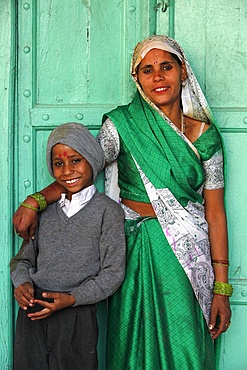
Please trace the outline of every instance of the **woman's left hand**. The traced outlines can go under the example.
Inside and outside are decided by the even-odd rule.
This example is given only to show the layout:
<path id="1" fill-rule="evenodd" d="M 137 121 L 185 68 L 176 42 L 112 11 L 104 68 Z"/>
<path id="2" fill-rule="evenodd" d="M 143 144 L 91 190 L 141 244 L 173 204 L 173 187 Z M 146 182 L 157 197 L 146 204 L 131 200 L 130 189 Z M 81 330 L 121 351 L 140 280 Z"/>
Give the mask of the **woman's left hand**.
<path id="1" fill-rule="evenodd" d="M 208 327 L 213 340 L 214 339 L 218 337 L 229 328 L 231 322 L 230 320 L 231 316 L 231 312 L 229 300 L 229 297 L 215 294 L 213 298 L 211 309 L 211 314 L 209 323 Z M 217 322 L 217 318 L 219 318 L 219 323 Z"/>

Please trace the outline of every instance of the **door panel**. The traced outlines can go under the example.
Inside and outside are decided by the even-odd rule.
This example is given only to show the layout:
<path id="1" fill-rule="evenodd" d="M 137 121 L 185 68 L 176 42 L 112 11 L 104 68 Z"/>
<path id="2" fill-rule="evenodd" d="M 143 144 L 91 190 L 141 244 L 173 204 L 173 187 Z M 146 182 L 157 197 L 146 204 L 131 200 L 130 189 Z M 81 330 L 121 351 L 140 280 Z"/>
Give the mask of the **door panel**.
<path id="1" fill-rule="evenodd" d="M 92 104 L 120 104 L 122 91 L 120 81 L 123 76 L 119 71 L 119 60 L 125 59 L 124 50 L 121 44 L 121 30 L 119 26 L 122 22 L 123 6 L 116 6 L 113 1 L 88 2 L 87 6 L 83 1 L 64 2 L 62 7 L 60 1 L 38 1 L 37 8 L 38 20 L 37 24 L 36 41 L 37 64 L 35 65 L 37 74 L 37 104 Z"/>
<path id="2" fill-rule="evenodd" d="M 129 76 L 130 53 L 137 41 L 150 33 L 149 25 L 154 13 L 152 1 L 144 5 L 138 1 L 123 1 L 119 2 L 106 0 L 100 2 L 75 0 L 68 2 L 64 0 L 51 0 L 47 1 L 19 2 L 19 37 L 18 100 L 18 153 L 19 173 L 17 177 L 19 181 L 19 191 L 18 200 L 24 198 L 29 193 L 49 183 L 51 179 L 45 170 L 40 172 L 39 152 L 45 150 L 45 142 L 49 131 L 59 124 L 70 121 L 80 122 L 96 132 L 100 127 L 102 114 L 116 106 L 129 101 L 133 90 L 133 86 Z M 145 13 L 140 18 L 140 11 Z"/>
<path id="3" fill-rule="evenodd" d="M 134 87 L 129 76 L 130 57 L 134 46 L 139 40 L 147 36 L 154 31 L 154 25 L 155 13 L 154 9 L 155 1 L 143 2 L 139 0 L 126 1 L 104 0 L 99 1 L 81 0 L 46 0 L 29 1 L 19 0 L 18 5 L 18 58 L 17 107 L 16 149 L 15 158 L 15 182 L 16 186 L 15 199 L 15 208 L 29 194 L 42 188 L 53 181 L 46 168 L 45 155 L 47 138 L 52 129 L 61 123 L 73 121 L 81 123 L 88 127 L 95 137 L 99 129 L 102 115 L 118 105 L 126 103 L 130 100 Z M 104 302 L 99 305 L 98 315 L 100 332 L 98 351 L 99 355 L 99 369 L 105 369 L 104 356 L 105 338 L 106 306 Z M 96 185 L 102 192 L 104 187 L 103 174 L 97 180 Z M 15 251 L 18 251 L 20 241 L 16 241 Z"/>

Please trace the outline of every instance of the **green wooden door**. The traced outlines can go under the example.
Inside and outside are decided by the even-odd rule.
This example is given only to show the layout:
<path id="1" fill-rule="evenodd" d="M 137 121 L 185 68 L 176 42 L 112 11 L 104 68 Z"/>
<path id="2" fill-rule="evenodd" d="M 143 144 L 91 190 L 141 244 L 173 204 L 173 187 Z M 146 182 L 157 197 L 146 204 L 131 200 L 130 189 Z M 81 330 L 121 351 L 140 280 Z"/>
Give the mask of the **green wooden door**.
<path id="1" fill-rule="evenodd" d="M 95 136 L 101 124 L 101 115 L 116 106 L 128 102 L 133 92 L 133 88 L 129 74 L 129 66 L 131 53 L 136 42 L 154 32 L 155 7 L 155 1 L 142 2 L 138 0 L 126 1 L 107 0 L 95 1 L 73 0 L 46 0 L 28 1 L 20 0 L 18 4 L 18 38 L 17 117 L 16 144 L 17 148 L 15 160 L 15 181 L 16 185 L 15 200 L 16 207 L 28 194 L 44 187 L 53 180 L 48 173 L 45 160 L 45 151 L 48 135 L 54 127 L 64 122 L 74 121 L 86 125 Z M 105 305 L 101 304 L 99 310 L 100 338 L 99 345 L 100 369 L 105 368 L 104 361 Z M 96 183 L 102 191 L 103 185 L 103 177 Z M 19 241 L 16 241 L 16 251 L 19 247 Z"/>
<path id="2" fill-rule="evenodd" d="M 26 195 L 41 188 L 51 181 L 46 169 L 44 152 L 49 132 L 62 122 L 71 121 L 81 122 L 96 134 L 100 126 L 102 114 L 119 104 L 128 103 L 134 90 L 129 75 L 129 62 L 133 47 L 137 41 L 153 33 L 169 34 L 182 44 L 216 116 L 225 139 L 228 163 L 227 186 L 226 196 L 229 230 L 230 257 L 231 261 L 230 277 L 235 289 L 231 302 L 233 314 L 232 325 L 227 334 L 222 336 L 219 370 L 245 370 L 247 362 L 246 344 L 247 338 L 247 279 L 246 228 L 245 213 L 246 196 L 245 185 L 247 178 L 245 167 L 247 122 L 246 61 L 247 2 L 243 0 L 234 1 L 230 0 L 175 0 L 164 1 L 148 0 L 103 0 L 99 1 L 81 0 L 18 0 L 6 0 L 0 13 L 13 30 L 16 4 L 17 44 L 17 88 L 16 109 L 14 113 L 14 94 L 9 95 L 9 118 L 5 120 L 3 137 L 8 154 L 6 164 L 2 163 L 1 172 L 4 176 L 6 193 L 3 204 L 9 213 L 2 223 L 6 230 L 2 239 L 5 243 L 10 232 L 12 197 L 15 209 Z M 11 307 L 4 304 L 1 309 L 3 315 L 2 324 L 1 368 L 11 369 Z M 104 335 L 100 343 L 100 368 L 104 370 Z M 5 45 L 6 39 L 11 38 L 11 46 L 16 47 L 13 34 L 1 32 L 1 37 L 6 36 L 1 45 Z M 14 169 L 14 190 L 9 194 L 11 175 L 12 165 Z M 6 293 L 10 288 L 9 280 L 4 274 L 3 289 Z M 6 274 L 9 252 L 0 263 Z M 13 75 L 15 62 L 11 59 L 8 75 Z M 98 313 L 102 324 L 105 313 L 103 305 Z M 14 251 L 19 248 L 20 242 L 16 236 Z M 102 188 L 102 178 L 97 185 Z M 4 53 L 7 64 L 8 54 Z M 8 301 L 3 296 L 2 302 Z M 104 333 L 103 325 L 100 333 Z"/>
<path id="3" fill-rule="evenodd" d="M 247 160 L 247 55 L 247 2 L 243 0 L 234 1 L 230 0 L 192 0 L 188 1 L 180 0 L 166 2 L 169 6 L 165 12 L 164 2 L 159 2 L 157 18 L 157 33 L 168 33 L 182 45 L 203 89 L 217 119 L 224 138 L 227 158 L 227 172 L 226 203 L 228 219 L 230 259 L 230 281 L 234 287 L 234 293 L 231 299 L 232 317 L 232 324 L 227 334 L 222 334 L 219 361 L 219 370 L 247 370 L 247 354 L 246 350 L 247 338 L 247 256 L 246 249 L 247 233 L 246 210 L 247 194 L 246 190 L 247 176 L 246 164 Z"/>

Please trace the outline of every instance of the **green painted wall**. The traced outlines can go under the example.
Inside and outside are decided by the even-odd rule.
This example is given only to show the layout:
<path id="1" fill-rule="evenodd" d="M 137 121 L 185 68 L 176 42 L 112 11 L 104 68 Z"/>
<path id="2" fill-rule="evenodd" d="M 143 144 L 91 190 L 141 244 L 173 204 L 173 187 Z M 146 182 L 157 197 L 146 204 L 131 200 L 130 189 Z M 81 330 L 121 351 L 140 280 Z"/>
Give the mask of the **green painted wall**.
<path id="1" fill-rule="evenodd" d="M 14 98 L 15 50 L 15 10 L 11 1 L 1 1 L 0 12 L 0 127 L 1 131 L 0 136 L 1 160 L 0 169 L 1 188 L 0 195 L 0 297 L 0 369 L 12 369 L 12 340 L 13 336 L 12 323 L 12 290 L 9 278 L 9 270 L 8 266 L 13 250 L 13 232 L 11 222 L 11 214 L 13 211 L 13 195 L 14 189 L 13 185 L 14 143 L 14 137 L 13 133 L 14 129 L 14 116 L 15 112 L 14 107 Z"/>
<path id="2" fill-rule="evenodd" d="M 245 214 L 247 173 L 246 169 L 247 113 L 247 72 L 247 41 L 245 36 L 247 29 L 247 2 L 243 0 L 234 1 L 230 0 L 172 0 L 168 1 L 128 0 L 121 1 L 111 0 L 92 1 L 88 0 L 25 0 L 1 0 L 0 13 L 0 115 L 2 161 L 0 168 L 2 187 L 0 194 L 0 246 L 1 250 L 0 269 L 0 369 L 12 369 L 12 343 L 15 308 L 13 304 L 8 265 L 11 256 L 19 247 L 20 241 L 13 235 L 11 220 L 13 211 L 26 195 L 41 188 L 51 180 L 46 169 L 44 152 L 48 133 L 58 124 L 68 121 L 76 121 L 87 125 L 95 135 L 100 127 L 102 114 L 115 106 L 129 101 L 134 91 L 129 74 L 130 55 L 137 41 L 153 33 L 169 34 L 181 43 L 193 67 L 218 121 L 225 140 L 228 164 L 226 200 L 228 217 L 230 256 L 231 260 L 230 277 L 235 289 L 231 302 L 233 315 L 232 325 L 227 334 L 222 337 L 219 370 L 247 370 L 247 354 L 245 349 L 247 340 L 247 256 L 246 249 L 247 231 Z M 105 369 L 103 357 L 104 338 L 102 334 L 99 348 L 101 361 L 100 368 Z M 99 313 L 101 324 L 104 320 L 105 307 L 101 306 Z M 103 178 L 98 180 L 98 186 L 102 188 Z M 103 324 L 100 331 L 104 333 L 105 328 Z"/>

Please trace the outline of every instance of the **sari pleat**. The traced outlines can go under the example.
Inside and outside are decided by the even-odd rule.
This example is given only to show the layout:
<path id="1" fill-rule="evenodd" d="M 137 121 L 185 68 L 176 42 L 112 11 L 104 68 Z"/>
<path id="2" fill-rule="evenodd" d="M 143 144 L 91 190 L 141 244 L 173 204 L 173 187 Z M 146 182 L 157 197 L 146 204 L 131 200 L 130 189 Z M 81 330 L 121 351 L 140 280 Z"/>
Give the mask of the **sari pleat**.
<path id="1" fill-rule="evenodd" d="M 209 370 L 214 369 L 213 360 L 213 343 L 207 329 L 202 312 L 195 297 L 190 283 L 184 271 L 170 247 L 156 219 L 125 220 L 125 228 L 128 248 L 127 253 L 127 263 L 126 278 L 122 286 L 109 301 L 109 312 L 108 343 L 107 370 L 171 370 L 175 369 L 192 370 Z"/>

